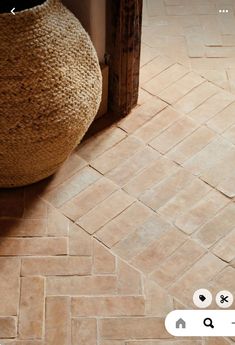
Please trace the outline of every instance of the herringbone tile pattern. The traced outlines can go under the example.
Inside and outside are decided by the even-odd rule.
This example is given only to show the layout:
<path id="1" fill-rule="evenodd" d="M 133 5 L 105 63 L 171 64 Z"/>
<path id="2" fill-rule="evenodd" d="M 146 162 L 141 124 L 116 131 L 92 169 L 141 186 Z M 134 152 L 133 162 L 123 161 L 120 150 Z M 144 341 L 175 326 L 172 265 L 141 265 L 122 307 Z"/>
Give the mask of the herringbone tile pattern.
<path id="1" fill-rule="evenodd" d="M 228 32 L 232 26 L 231 19 L 228 23 L 222 20 L 223 34 L 218 34 L 219 27 L 214 22 L 219 15 L 214 12 L 218 5 L 216 1 L 195 1 L 195 5 L 188 1 L 177 0 L 147 1 L 151 16 L 145 16 L 144 39 L 139 104 L 131 114 L 114 125 L 81 144 L 55 176 L 32 186 L 11 190 L 0 190 L 0 344 L 17 345 L 231 345 L 235 339 L 210 338 L 206 339 L 174 339 L 164 330 L 164 319 L 167 313 L 175 308 L 192 308 L 192 294 L 198 288 L 207 287 L 214 293 L 225 288 L 235 293 L 235 142 L 234 135 L 235 119 L 234 114 L 235 96 L 224 89 L 222 84 L 206 77 L 211 73 L 200 74 L 190 68 L 190 61 L 206 61 L 206 57 L 194 57 L 182 60 L 159 47 L 147 47 L 146 36 L 153 45 L 164 41 L 168 36 L 168 46 L 175 36 L 179 51 L 185 28 L 194 42 L 189 49 L 196 55 L 213 46 L 207 43 L 234 38 Z M 198 19 L 215 18 L 205 23 L 208 28 L 205 45 L 200 43 L 199 31 L 193 31 L 191 25 L 197 27 Z M 231 10 L 235 7 L 229 0 L 225 3 Z M 160 30 L 156 36 L 156 26 Z"/>

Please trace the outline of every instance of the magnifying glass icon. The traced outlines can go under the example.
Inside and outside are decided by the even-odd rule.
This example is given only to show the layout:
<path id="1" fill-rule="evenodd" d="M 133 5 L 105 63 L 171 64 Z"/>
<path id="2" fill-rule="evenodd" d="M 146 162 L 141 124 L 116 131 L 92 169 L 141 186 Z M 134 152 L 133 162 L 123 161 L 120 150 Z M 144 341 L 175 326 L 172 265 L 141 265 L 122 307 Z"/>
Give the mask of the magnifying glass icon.
<path id="1" fill-rule="evenodd" d="M 204 318 L 203 324 L 207 327 L 215 328 L 214 327 L 213 322 L 211 318 L 206 318 L 205 320 Z"/>

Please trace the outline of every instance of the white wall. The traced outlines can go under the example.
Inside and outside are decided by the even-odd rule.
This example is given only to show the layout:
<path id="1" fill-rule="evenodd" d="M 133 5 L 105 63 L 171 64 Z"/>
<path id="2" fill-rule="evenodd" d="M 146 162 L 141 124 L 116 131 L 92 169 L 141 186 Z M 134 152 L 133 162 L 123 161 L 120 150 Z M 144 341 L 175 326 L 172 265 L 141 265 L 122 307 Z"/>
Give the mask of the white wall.
<path id="1" fill-rule="evenodd" d="M 105 47 L 106 25 L 106 0 L 61 0 L 78 18 L 90 36 L 96 49 L 100 62 L 104 62 Z"/>

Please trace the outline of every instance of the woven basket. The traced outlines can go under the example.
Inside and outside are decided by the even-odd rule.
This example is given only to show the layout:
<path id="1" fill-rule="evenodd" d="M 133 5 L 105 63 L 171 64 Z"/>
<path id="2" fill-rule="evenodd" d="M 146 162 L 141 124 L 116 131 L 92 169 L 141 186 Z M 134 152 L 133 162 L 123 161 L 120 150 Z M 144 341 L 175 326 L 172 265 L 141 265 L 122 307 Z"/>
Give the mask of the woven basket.
<path id="1" fill-rule="evenodd" d="M 46 0 L 43 4 L 21 12 L 0 14 L 0 187 L 10 187 L 26 185 L 43 179 L 54 173 L 81 140 L 95 116 L 97 112 L 101 97 L 101 74 L 96 53 L 88 35 L 84 30 L 80 23 L 68 9 L 61 4 L 60 0 Z"/>

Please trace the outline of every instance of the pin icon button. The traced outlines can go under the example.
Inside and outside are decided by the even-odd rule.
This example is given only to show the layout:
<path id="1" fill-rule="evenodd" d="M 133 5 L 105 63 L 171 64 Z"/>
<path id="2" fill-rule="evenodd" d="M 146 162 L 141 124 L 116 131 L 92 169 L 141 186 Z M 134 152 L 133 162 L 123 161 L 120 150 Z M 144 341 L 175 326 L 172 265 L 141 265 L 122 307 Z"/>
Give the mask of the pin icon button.
<path id="1" fill-rule="evenodd" d="M 206 299 L 207 298 L 203 295 L 199 295 L 199 298 L 203 303 Z"/>
<path id="2" fill-rule="evenodd" d="M 193 296 L 193 301 L 195 305 L 199 308 L 206 308 L 210 306 L 212 302 L 212 295 L 209 290 L 205 289 L 200 289 L 196 291 L 195 292 Z"/>

